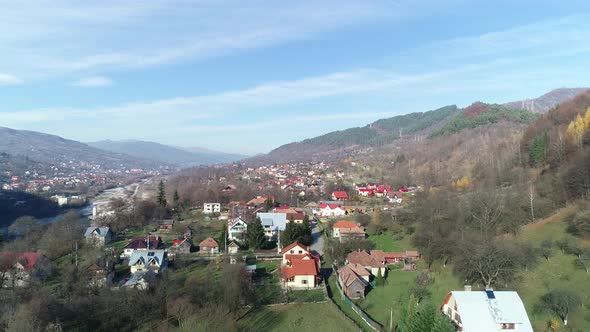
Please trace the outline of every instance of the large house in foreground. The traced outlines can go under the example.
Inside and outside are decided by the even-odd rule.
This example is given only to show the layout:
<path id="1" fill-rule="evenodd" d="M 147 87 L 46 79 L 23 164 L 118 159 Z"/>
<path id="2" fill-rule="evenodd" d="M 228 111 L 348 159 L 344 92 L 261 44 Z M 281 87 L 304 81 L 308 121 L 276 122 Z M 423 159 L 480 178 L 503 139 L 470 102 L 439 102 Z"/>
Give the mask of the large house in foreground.
<path id="1" fill-rule="evenodd" d="M 484 291 L 454 291 L 449 293 L 446 297 L 441 307 L 442 312 L 449 317 L 459 332 L 497 332 L 501 331 L 528 332 L 533 332 L 533 329 L 522 301 L 517 292 L 511 291 L 500 291 L 486 290 Z"/>
<path id="2" fill-rule="evenodd" d="M 319 274 L 321 265 L 319 255 L 313 253 L 309 247 L 303 245 L 298 242 L 294 242 L 281 250 L 282 257 L 281 277 L 283 287 L 294 289 L 308 289 L 316 287 L 320 280 Z"/>

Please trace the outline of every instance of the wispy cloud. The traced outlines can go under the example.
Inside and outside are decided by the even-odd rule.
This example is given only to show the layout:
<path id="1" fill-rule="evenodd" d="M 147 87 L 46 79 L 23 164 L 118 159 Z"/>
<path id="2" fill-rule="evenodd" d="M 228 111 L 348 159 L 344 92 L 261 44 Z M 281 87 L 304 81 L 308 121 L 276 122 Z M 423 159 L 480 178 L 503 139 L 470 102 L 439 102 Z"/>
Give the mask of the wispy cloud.
<path id="1" fill-rule="evenodd" d="M 12 85 L 21 84 L 23 81 L 17 77 L 13 75 L 2 73 L 0 73 L 0 85 Z"/>
<path id="2" fill-rule="evenodd" d="M 109 86 L 113 84 L 113 80 L 108 77 L 102 76 L 95 76 L 91 77 L 83 78 L 79 80 L 72 83 L 71 85 L 79 87 L 88 87 L 92 88 L 99 87 L 104 87 Z"/>
<path id="3" fill-rule="evenodd" d="M 311 38 L 342 26 L 349 26 L 393 14 L 382 9 L 392 6 L 390 1 L 382 0 L 367 2 L 344 2 L 332 0 L 320 2 L 308 0 L 289 3 L 266 1 L 245 2 L 240 0 L 216 1 L 155 0 L 142 3 L 126 1 L 74 2 L 61 0 L 44 1 L 34 7 L 24 2 L 4 2 L 0 20 L 0 49 L 8 49 L 3 58 L 4 65 L 13 68 L 27 76 L 48 76 L 79 72 L 90 73 L 161 65 L 186 61 L 193 61 L 276 45 L 295 40 Z"/>

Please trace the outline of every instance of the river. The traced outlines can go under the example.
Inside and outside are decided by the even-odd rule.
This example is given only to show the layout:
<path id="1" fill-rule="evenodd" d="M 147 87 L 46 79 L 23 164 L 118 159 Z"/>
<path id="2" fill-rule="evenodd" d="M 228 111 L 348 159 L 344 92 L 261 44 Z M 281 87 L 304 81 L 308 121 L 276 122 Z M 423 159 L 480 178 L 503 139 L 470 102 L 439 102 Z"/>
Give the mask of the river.
<path id="1" fill-rule="evenodd" d="M 101 192 L 91 199 L 87 204 L 82 207 L 76 208 L 74 210 L 81 214 L 87 220 L 92 214 L 93 206 L 96 206 L 99 214 L 108 212 L 111 199 L 122 199 L 128 202 L 130 202 L 136 197 L 141 186 L 151 182 L 151 179 L 144 179 L 144 180 L 124 186 L 108 189 Z M 40 219 L 40 223 L 47 224 L 62 220 L 63 214 L 57 216 Z M 140 198 L 145 199 L 144 195 Z"/>

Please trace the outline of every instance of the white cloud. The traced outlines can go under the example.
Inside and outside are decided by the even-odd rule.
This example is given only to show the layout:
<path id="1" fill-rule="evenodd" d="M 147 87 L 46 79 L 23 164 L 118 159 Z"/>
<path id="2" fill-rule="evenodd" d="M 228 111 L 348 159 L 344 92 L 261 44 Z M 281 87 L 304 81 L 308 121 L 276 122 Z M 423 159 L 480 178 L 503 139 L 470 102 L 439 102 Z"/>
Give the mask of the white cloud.
<path id="1" fill-rule="evenodd" d="M 287 3 L 267 1 L 245 2 L 241 0 L 215 1 L 210 0 L 198 1 L 175 0 L 142 2 L 110 1 L 91 2 L 51 1 L 43 0 L 33 7 L 25 1 L 5 2 L 0 13 L 0 50 L 5 49 L 2 65 L 15 69 L 24 76 L 44 77 L 77 72 L 93 73 L 174 63 L 185 61 L 193 61 L 276 45 L 295 40 L 313 38 L 318 35 L 338 28 L 371 21 L 378 17 L 393 16 L 392 12 L 382 8 L 396 8 L 390 1 L 382 0 L 367 2 L 344 2 L 333 0 L 319 2 L 308 0 Z"/>
<path id="2" fill-rule="evenodd" d="M 9 74 L 1 73 L 0 74 L 0 85 L 12 85 L 21 84 L 22 82 L 22 80 L 15 76 Z"/>
<path id="3" fill-rule="evenodd" d="M 95 76 L 91 77 L 83 78 L 79 80 L 72 83 L 71 85 L 79 87 L 104 87 L 112 85 L 113 83 L 112 79 L 109 78 L 104 76 Z"/>

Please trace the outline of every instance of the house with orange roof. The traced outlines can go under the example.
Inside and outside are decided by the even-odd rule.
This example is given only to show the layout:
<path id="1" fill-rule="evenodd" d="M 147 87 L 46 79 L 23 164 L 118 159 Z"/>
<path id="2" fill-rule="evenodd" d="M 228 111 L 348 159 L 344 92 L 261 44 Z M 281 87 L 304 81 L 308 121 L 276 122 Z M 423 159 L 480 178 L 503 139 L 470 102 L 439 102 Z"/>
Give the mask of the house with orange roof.
<path id="1" fill-rule="evenodd" d="M 217 242 L 211 237 L 208 237 L 208 238 L 199 243 L 199 252 L 202 254 L 218 254 L 219 252 L 219 246 Z"/>
<path id="2" fill-rule="evenodd" d="M 366 293 L 367 286 L 369 285 L 369 280 L 371 275 L 363 266 L 356 264 L 348 264 L 341 268 L 337 270 L 338 276 L 338 281 L 345 294 L 351 299 L 357 299 L 364 298 Z"/>
<path id="3" fill-rule="evenodd" d="M 281 250 L 281 254 L 283 255 L 281 271 L 282 287 L 293 289 L 307 289 L 316 287 L 320 280 L 319 274 L 321 265 L 319 255 L 315 254 L 309 247 L 305 246 L 298 242 L 294 242 Z"/>
<path id="4" fill-rule="evenodd" d="M 374 276 L 378 276 L 380 270 L 382 276 L 385 276 L 386 271 L 386 267 L 383 263 L 379 261 L 364 250 L 357 250 L 359 251 L 354 251 L 348 254 L 346 258 L 346 264 L 357 264 L 363 267 Z"/>
<path id="5" fill-rule="evenodd" d="M 340 242 L 344 242 L 353 239 L 365 239 L 365 232 L 363 228 L 357 223 L 350 221 L 338 221 L 331 227 L 333 228 L 332 235 L 335 238 L 339 238 Z"/>

